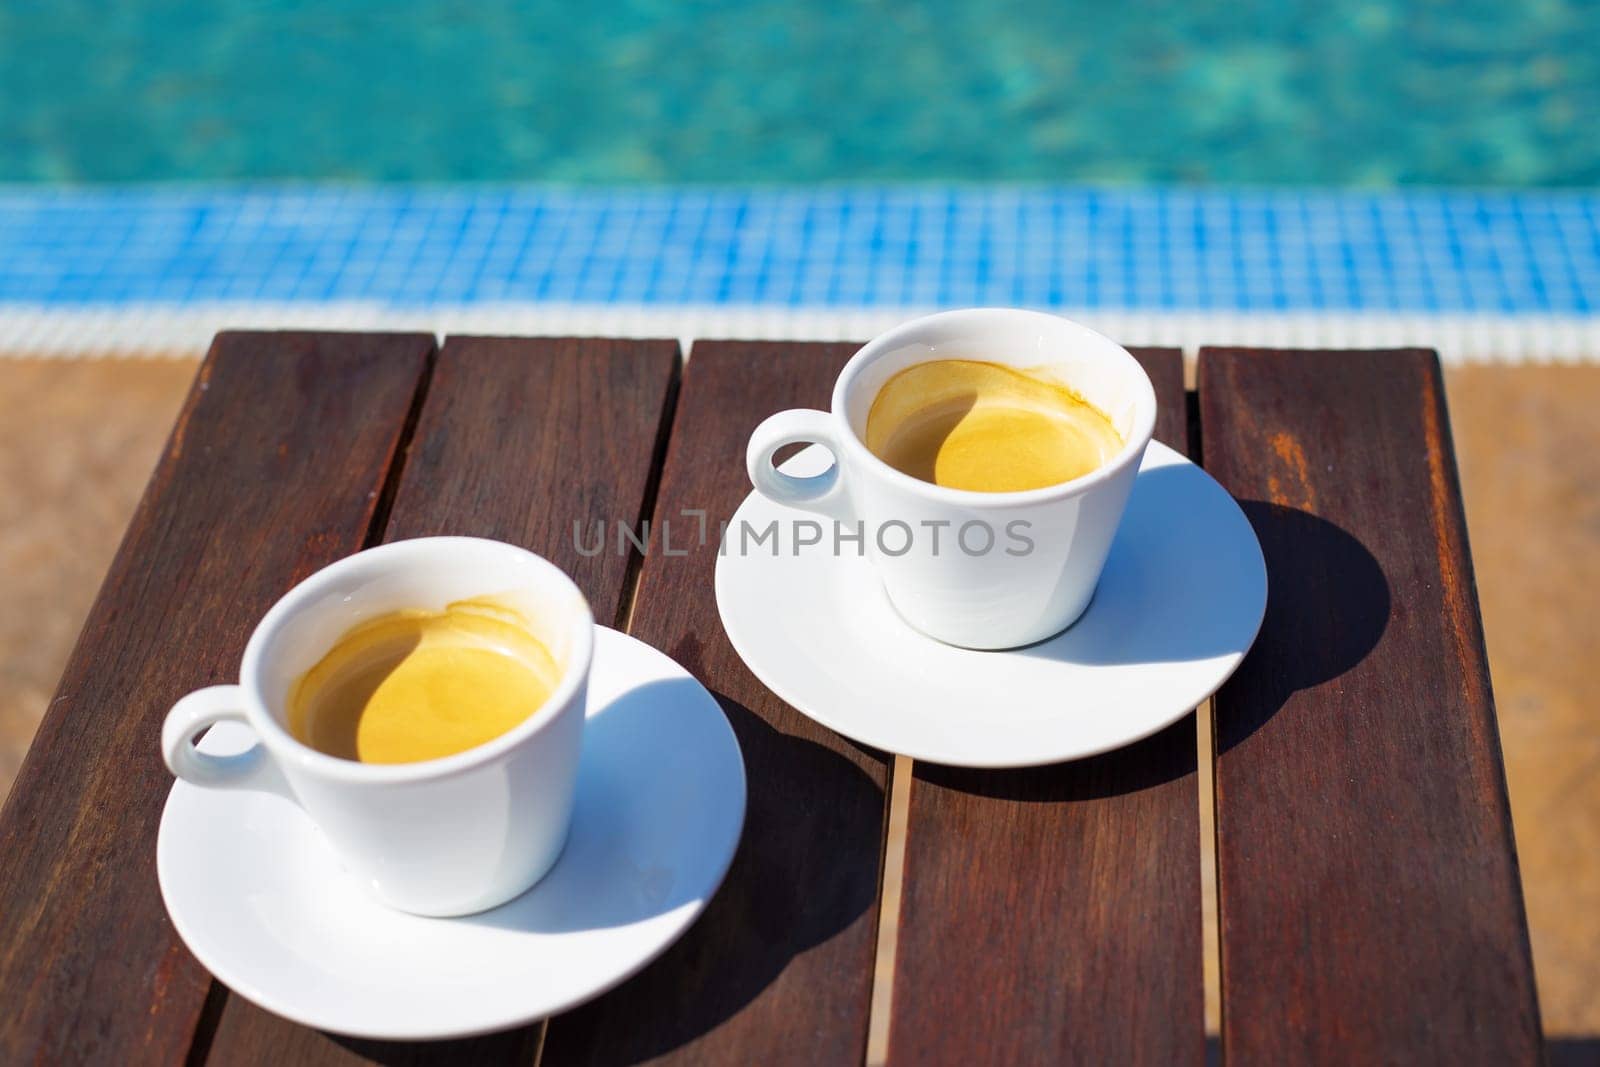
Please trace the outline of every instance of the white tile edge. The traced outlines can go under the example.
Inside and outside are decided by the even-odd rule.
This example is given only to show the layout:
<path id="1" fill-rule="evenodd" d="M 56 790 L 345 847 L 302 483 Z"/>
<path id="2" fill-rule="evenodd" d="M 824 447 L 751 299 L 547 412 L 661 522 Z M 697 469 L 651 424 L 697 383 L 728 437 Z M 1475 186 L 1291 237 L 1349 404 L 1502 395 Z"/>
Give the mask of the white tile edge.
<path id="1" fill-rule="evenodd" d="M 688 350 L 695 339 L 863 340 L 930 308 L 797 308 L 770 306 L 690 306 L 509 303 L 405 308 L 373 303 L 243 303 L 127 304 L 66 308 L 50 305 L 0 304 L 0 357 L 194 357 L 204 353 L 213 335 L 221 329 L 380 329 L 479 334 L 674 337 Z M 1428 347 L 1436 349 L 1445 363 L 1600 363 L 1600 316 L 1368 313 L 1234 313 L 1067 308 L 1047 309 L 1084 322 L 1126 344 L 1178 346 L 1191 356 L 1203 345 L 1324 348 Z"/>

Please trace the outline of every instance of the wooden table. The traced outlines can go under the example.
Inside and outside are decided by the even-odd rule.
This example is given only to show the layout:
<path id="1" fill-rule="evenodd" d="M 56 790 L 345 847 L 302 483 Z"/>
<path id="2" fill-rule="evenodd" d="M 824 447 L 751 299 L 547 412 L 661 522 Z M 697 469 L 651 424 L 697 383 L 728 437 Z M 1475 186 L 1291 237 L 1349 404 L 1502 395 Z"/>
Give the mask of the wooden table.
<path id="1" fill-rule="evenodd" d="M 749 489 L 741 466 L 746 436 L 762 417 L 785 406 L 822 406 L 852 344 L 701 342 L 685 364 L 674 341 L 449 338 L 407 334 L 227 333 L 215 339 L 0 819 L 0 1063 L 628 1062 L 851 1064 L 865 1056 L 893 757 L 840 738 L 787 707 L 753 678 L 727 643 L 712 598 L 713 547 L 678 556 L 576 552 L 573 520 L 671 518 L 690 508 L 727 518 Z M 276 596 L 321 565 L 379 541 L 441 533 L 478 534 L 531 547 L 572 572 L 602 619 L 675 657 L 717 694 L 742 743 L 751 783 L 746 831 L 727 881 L 698 924 L 658 962 L 611 994 L 539 1026 L 466 1042 L 401 1047 L 329 1036 L 276 1019 L 212 981 L 176 938 L 155 885 L 155 833 L 171 780 L 156 751 L 161 717 L 179 695 L 235 676 L 247 633 Z M 1272 593 L 1259 643 L 1213 704 L 1223 1055 L 1234 1063 L 1535 1063 L 1541 1034 L 1491 690 L 1438 362 L 1430 351 L 1293 352 L 1211 349 L 1200 354 L 1197 394 L 1185 394 L 1177 351 L 1140 350 L 1163 403 L 1158 437 L 1198 458 L 1241 502 L 1263 545 Z M 1195 716 L 1136 746 L 1091 760 L 1014 773 L 913 766 L 888 1056 L 893 1063 L 1192 1063 L 1203 1060 L 1201 857 Z"/>

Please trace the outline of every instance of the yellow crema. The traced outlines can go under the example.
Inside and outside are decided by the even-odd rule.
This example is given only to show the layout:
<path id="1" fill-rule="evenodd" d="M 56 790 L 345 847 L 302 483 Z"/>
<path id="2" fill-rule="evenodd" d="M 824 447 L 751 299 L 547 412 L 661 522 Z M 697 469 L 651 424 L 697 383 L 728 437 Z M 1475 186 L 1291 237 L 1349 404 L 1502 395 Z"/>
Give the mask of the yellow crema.
<path id="1" fill-rule="evenodd" d="M 441 612 L 403 611 L 377 618 L 352 629 L 292 687 L 289 702 L 289 729 L 298 740 L 328 755 L 368 763 L 405 763 L 438 758 L 467 750 L 508 732 L 541 708 L 557 685 L 561 673 L 546 647 L 529 633 L 514 612 L 485 601 L 463 601 Z"/>
<path id="2" fill-rule="evenodd" d="M 943 360 L 917 364 L 893 376 L 882 386 L 869 411 L 864 439 L 868 449 L 898 471 L 943 487 L 986 492 L 1005 492 L 1035 489 L 1063 483 L 1097 469 L 1118 453 L 1125 443 L 1107 416 L 1067 387 L 1006 366 L 979 361 Z"/>

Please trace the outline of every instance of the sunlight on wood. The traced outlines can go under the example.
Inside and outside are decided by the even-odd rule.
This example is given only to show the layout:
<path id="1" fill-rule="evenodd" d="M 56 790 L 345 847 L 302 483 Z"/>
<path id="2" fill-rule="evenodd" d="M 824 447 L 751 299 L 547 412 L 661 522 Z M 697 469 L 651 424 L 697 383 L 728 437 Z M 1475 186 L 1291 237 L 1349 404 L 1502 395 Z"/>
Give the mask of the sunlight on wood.
<path id="1" fill-rule="evenodd" d="M 890 809 L 884 856 L 874 980 L 869 1019 L 868 1042 L 865 1061 L 868 1067 L 879 1067 L 887 1061 L 892 1003 L 893 984 L 905 856 L 912 760 L 902 756 L 895 756 L 890 792 Z"/>

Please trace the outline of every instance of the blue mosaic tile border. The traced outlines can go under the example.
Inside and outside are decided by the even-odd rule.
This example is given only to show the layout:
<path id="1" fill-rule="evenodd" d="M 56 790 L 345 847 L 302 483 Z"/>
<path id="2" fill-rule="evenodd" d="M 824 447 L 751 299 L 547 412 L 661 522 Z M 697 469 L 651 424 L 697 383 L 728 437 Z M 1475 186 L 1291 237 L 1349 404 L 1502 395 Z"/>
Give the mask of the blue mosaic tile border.
<path id="1" fill-rule="evenodd" d="M 0 303 L 60 306 L 217 301 L 366 302 L 402 307 L 518 302 L 813 307 L 922 307 L 988 304 L 1147 310 L 1589 314 L 1600 296 L 1600 192 L 1331 191 L 991 186 L 856 186 L 750 189 L 650 188 L 580 189 L 540 186 L 283 186 L 0 187 Z"/>

